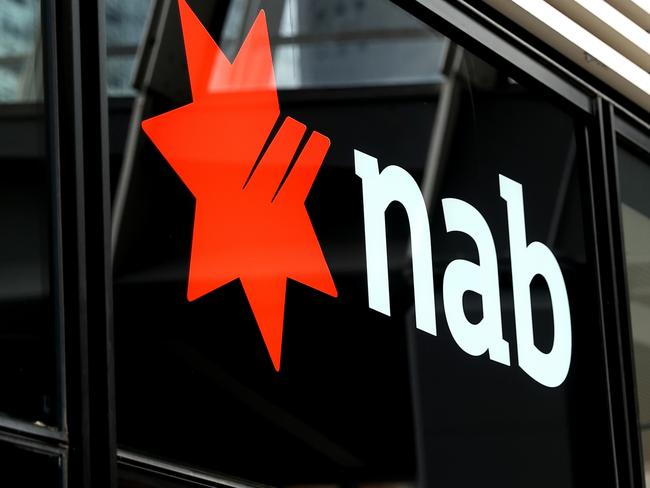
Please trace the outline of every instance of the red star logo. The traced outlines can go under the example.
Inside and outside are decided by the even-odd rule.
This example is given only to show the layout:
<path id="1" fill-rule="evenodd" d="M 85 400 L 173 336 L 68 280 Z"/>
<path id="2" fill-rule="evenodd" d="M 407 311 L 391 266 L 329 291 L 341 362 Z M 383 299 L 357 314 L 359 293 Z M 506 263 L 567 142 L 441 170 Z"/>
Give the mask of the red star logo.
<path id="1" fill-rule="evenodd" d="M 287 277 L 334 297 L 337 292 L 304 203 L 329 147 L 329 139 L 313 131 L 295 157 L 305 133 L 306 126 L 289 117 L 285 118 L 270 143 L 266 144 L 280 116 L 270 45 L 264 12 L 261 11 L 235 59 L 231 64 L 184 0 L 178 0 L 192 93 L 192 103 L 144 121 L 141 126 L 196 199 L 195 216 L 187 296 L 192 301 L 236 279 L 240 279 L 276 371 L 280 368 L 281 346 Z"/>

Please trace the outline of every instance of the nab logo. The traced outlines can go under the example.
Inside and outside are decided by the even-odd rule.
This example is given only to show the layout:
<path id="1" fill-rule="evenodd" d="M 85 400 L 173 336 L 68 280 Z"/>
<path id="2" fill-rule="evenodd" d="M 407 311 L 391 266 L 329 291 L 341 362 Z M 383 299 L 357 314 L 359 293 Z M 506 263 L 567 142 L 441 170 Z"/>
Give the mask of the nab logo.
<path id="1" fill-rule="evenodd" d="M 288 116 L 281 121 L 269 40 L 264 12 L 260 12 L 232 65 L 228 60 L 184 0 L 178 0 L 192 95 L 192 103 L 144 121 L 141 126 L 196 199 L 195 216 L 187 294 L 189 300 L 194 300 L 236 279 L 240 280 L 276 371 L 280 366 L 286 283 L 289 278 L 332 296 L 337 296 L 337 291 L 305 207 L 304 203 L 330 145 L 328 138 L 316 132 L 306 135 L 306 126 Z M 292 162 L 304 138 L 302 148 Z"/>
<path id="2" fill-rule="evenodd" d="M 230 63 L 184 0 L 178 0 L 192 95 L 192 103 L 144 121 L 141 126 L 196 199 L 195 216 L 187 294 L 190 302 L 238 278 L 242 285 L 276 371 L 280 368 L 286 284 L 289 278 L 336 298 L 337 291 L 304 203 L 329 148 L 329 139 L 317 132 L 306 133 L 306 126 L 290 117 L 281 118 L 269 40 L 264 11 L 259 14 L 233 63 Z M 500 196 L 505 200 L 508 222 L 518 360 L 521 368 L 537 382 L 553 388 L 563 383 L 570 367 L 572 342 L 569 302 L 561 270 L 551 251 L 540 242 L 526 243 L 522 185 L 499 175 Z M 355 150 L 355 172 L 362 180 L 369 308 L 390 316 L 390 303 L 385 210 L 394 201 L 405 206 L 411 232 L 416 328 L 437 336 L 432 259 L 432 245 L 426 205 L 416 181 L 402 168 L 392 165 L 379 172 L 375 158 Z M 447 198 L 441 201 L 447 232 L 463 232 L 473 239 L 478 249 L 479 264 L 460 259 L 451 262 L 445 271 L 442 285 L 445 314 L 452 337 L 463 351 L 476 356 L 488 353 L 489 359 L 508 366 L 511 361 L 509 344 L 503 339 L 499 282 L 495 245 L 489 226 L 477 209 L 462 200 Z M 530 282 L 538 274 L 546 280 L 553 306 L 554 338 L 551 352 L 540 351 L 534 343 Z M 464 314 L 463 295 L 468 290 L 482 295 L 483 319 L 477 324 L 471 324 Z"/>
<path id="3" fill-rule="evenodd" d="M 538 241 L 527 243 L 522 188 L 520 184 L 499 174 L 500 195 L 506 202 L 511 264 L 517 352 L 520 367 L 535 380 L 548 387 L 556 387 L 564 382 L 570 367 L 572 342 L 571 323 L 568 296 L 559 264 L 548 247 Z M 411 238 L 416 328 L 437 336 L 430 229 L 426 204 L 416 181 L 402 168 L 391 164 L 379 173 L 377 159 L 355 150 L 355 173 L 362 179 L 369 307 L 390 316 L 389 280 L 385 218 L 385 211 L 391 203 L 398 202 L 405 208 L 409 222 Z M 477 356 L 487 352 L 491 360 L 510 366 L 510 347 L 502 336 L 502 324 L 497 256 L 493 237 L 488 224 L 477 209 L 460 199 L 444 198 L 442 205 L 447 232 L 461 232 L 473 239 L 478 250 L 479 264 L 461 259 L 454 260 L 447 266 L 443 278 L 443 302 L 447 323 L 454 340 L 466 353 Z M 534 341 L 530 284 L 535 276 L 543 277 L 549 287 L 554 323 L 553 348 L 547 353 L 538 349 Z M 464 314 L 463 297 L 468 290 L 482 295 L 483 317 L 478 324 L 471 323 Z"/>

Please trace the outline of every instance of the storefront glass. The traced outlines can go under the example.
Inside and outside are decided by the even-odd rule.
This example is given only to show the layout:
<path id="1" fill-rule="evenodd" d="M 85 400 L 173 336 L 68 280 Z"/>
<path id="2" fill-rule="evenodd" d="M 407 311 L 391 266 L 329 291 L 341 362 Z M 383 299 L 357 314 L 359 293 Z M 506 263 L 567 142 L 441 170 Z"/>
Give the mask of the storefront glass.
<path id="1" fill-rule="evenodd" d="M 583 121 L 544 92 L 532 90 L 495 59 L 482 59 L 389 1 L 289 1 L 179 2 L 154 2 L 143 36 L 134 72 L 133 98 L 112 99 L 110 116 L 113 187 L 113 231 L 118 443 L 122 449 L 205 471 L 272 485 L 362 485 L 380 483 L 431 486 L 561 487 L 614 484 L 601 327 L 594 302 L 597 298 L 585 175 L 587 167 Z M 248 97 L 268 101 L 269 81 L 264 47 L 241 48 L 250 29 L 269 35 L 281 122 L 287 115 L 329 139 L 326 155 L 304 205 L 323 254 L 306 264 L 299 248 L 288 260 L 285 250 L 304 237 L 272 213 L 264 222 L 236 207 L 213 204 L 256 183 L 256 170 L 276 172 L 254 148 L 269 152 L 288 130 L 272 123 L 260 143 L 255 136 L 267 113 Z M 400 175 L 404 187 L 418 190 L 410 203 L 389 205 L 385 212 L 389 310 L 373 303 L 373 285 L 382 286 L 382 271 L 370 254 L 384 243 L 367 225 L 385 209 L 372 207 L 373 168 Z M 282 295 L 282 345 L 272 341 L 260 317 L 278 304 L 269 298 L 260 305 L 253 287 L 278 271 L 279 262 L 288 267 L 281 279 L 262 289 L 264 297 Z M 199 101 L 213 95 L 215 105 L 159 132 L 151 118 Z M 183 168 L 193 161 L 202 169 L 222 164 L 237 173 L 241 164 L 252 174 L 233 190 L 228 170 L 213 179 L 184 173 Z M 241 273 L 216 278 L 197 267 L 197 224 L 202 221 L 208 235 L 204 261 Z M 489 351 L 471 346 L 461 330 L 473 335 L 481 326 L 499 339 Z M 288 156 L 271 201 L 279 200 L 301 160 Z M 401 199 L 396 185 L 385 185 L 376 198 Z M 222 47 L 228 63 L 211 45 L 204 30 Z M 298 137 L 291 154 L 312 146 Z M 202 194 L 212 203 L 209 212 L 196 204 Z M 561 356 L 559 367 L 543 358 Z M 251 150 L 253 158 L 230 157 Z M 204 193 L 191 186 L 215 185 Z M 197 63 L 189 71 L 185 53 Z M 170 112 L 183 118 L 188 108 Z M 123 472 L 124 487 L 134 481 Z M 252 253 L 248 265 L 242 250 Z"/>
<path id="2" fill-rule="evenodd" d="M 50 285 L 51 235 L 50 167 L 46 147 L 46 127 L 43 97 L 43 62 L 39 0 L 0 0 L 0 128 L 0 160 L 4 173 L 0 181 L 0 349 L 0 382 L 3 392 L 0 398 L 0 412 L 42 426 L 58 425 L 59 397 L 56 356 L 57 343 L 52 309 Z"/>

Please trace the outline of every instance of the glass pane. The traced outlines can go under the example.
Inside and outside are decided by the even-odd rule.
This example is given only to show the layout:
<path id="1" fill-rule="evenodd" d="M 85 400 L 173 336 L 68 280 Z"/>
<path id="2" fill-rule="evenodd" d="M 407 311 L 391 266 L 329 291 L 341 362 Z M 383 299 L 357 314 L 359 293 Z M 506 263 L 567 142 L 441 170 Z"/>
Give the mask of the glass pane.
<path id="1" fill-rule="evenodd" d="M 353 485 L 559 487 L 614 484 L 605 377 L 592 262 L 583 219 L 584 126 L 573 115 L 386 0 L 361 1 L 209 2 L 180 0 L 153 12 L 136 71 L 135 99 L 112 100 L 110 113 L 114 195 L 114 278 L 118 435 L 120 447 L 212 472 L 272 485 Z"/>
<path id="2" fill-rule="evenodd" d="M 639 414 L 645 463 L 646 485 L 650 486 L 650 192 L 650 153 L 641 151 L 637 148 L 620 145 L 618 149 L 622 203 L 622 213 L 624 230 L 627 270 L 636 372 L 637 393 L 639 402 Z"/>
<path id="3" fill-rule="evenodd" d="M 411 16 L 403 15 L 398 7 L 389 2 L 330 0 L 287 0 L 274 7 L 270 13 L 272 20 L 276 20 L 275 32 L 271 32 L 274 55 L 274 65 L 277 83 L 279 88 L 307 88 L 364 85 L 408 84 L 440 81 L 440 70 L 447 44 L 446 39 Z M 247 2 L 236 0 L 227 13 L 221 45 L 225 53 L 233 59 L 246 34 L 242 29 L 251 10 L 243 7 Z"/>
<path id="4" fill-rule="evenodd" d="M 2 43 L 0 43 L 0 103 L 33 101 L 42 98 L 42 62 L 40 30 L 40 2 L 36 0 L 1 0 L 0 5 L 0 31 L 2 35 Z"/>
<path id="5" fill-rule="evenodd" d="M 0 62 L 6 69 L 0 73 L 0 161 L 4 170 L 0 181 L 0 327 L 0 380 L 3 390 L 0 400 L 0 414 L 9 414 L 42 426 L 58 424 L 58 396 L 55 330 L 50 293 L 50 235 L 51 219 L 49 162 L 47 158 L 45 116 L 42 93 L 42 58 L 40 24 L 40 2 L 31 0 L 0 0 L 0 50 Z"/>
<path id="6" fill-rule="evenodd" d="M 107 73 L 107 83 L 108 93 L 113 96 L 129 95 L 133 93 L 131 86 L 134 62 L 151 0 L 107 0 L 105 7 L 106 11 Z"/>
<path id="7" fill-rule="evenodd" d="M 63 487 L 63 459 L 60 455 L 44 453 L 34 448 L 0 442 L 0 459 L 2 459 L 2 470 L 0 470 L 0 484 L 5 488 L 34 487 L 41 487 L 56 488 Z"/>

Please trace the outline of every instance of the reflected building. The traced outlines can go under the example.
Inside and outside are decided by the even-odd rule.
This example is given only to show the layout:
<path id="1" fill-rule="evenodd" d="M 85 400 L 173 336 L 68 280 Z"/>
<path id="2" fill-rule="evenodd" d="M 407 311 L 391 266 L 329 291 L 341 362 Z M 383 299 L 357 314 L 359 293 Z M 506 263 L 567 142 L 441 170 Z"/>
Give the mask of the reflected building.
<path id="1" fill-rule="evenodd" d="M 26 91 L 32 77 L 35 64 L 34 60 L 38 31 L 40 2 L 36 0 L 0 0 L 0 31 L 2 38 L 0 45 L 0 102 L 9 102 L 23 100 L 28 97 Z"/>

